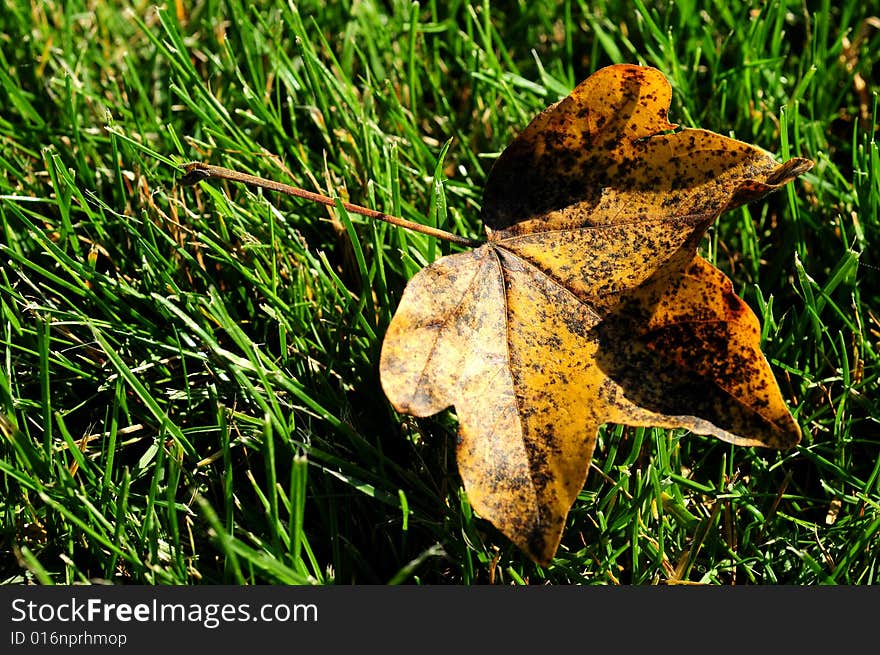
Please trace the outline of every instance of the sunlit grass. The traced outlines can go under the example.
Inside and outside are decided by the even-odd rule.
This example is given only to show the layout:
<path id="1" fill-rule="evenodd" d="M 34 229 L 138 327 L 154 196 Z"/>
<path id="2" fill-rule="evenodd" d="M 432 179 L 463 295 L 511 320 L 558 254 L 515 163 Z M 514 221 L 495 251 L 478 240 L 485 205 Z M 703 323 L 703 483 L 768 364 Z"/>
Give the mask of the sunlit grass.
<path id="1" fill-rule="evenodd" d="M 263 583 L 666 583 L 877 583 L 880 545 L 880 435 L 878 397 L 880 181 L 876 63 L 880 37 L 864 3 L 716 3 L 704 11 L 692 3 L 526 3 L 490 11 L 488 3 L 247 3 L 231 0 L 177 5 L 8 2 L 0 16 L 0 323 L 0 577 L 7 582 Z M 702 247 L 761 318 L 765 352 L 805 434 L 799 447 L 787 453 L 735 447 L 686 433 L 605 426 L 585 488 L 572 511 L 556 561 L 540 570 L 470 509 L 455 470 L 453 414 L 418 420 L 394 414 L 377 383 L 380 342 L 407 280 L 422 266 L 459 247 L 320 206 L 227 183 L 178 188 L 182 162 L 197 158 L 315 190 L 469 237 L 480 237 L 480 192 L 494 158 L 530 119 L 597 68 L 618 61 L 659 67 L 675 87 L 670 120 L 735 136 L 784 157 L 806 155 L 818 163 L 808 175 L 763 202 L 721 216 Z"/>

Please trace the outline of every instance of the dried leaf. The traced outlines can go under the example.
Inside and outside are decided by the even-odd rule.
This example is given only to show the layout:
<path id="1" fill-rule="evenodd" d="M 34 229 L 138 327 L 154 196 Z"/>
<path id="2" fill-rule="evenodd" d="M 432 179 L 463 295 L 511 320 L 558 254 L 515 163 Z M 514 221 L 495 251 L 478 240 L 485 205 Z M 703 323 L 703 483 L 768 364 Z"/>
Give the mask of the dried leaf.
<path id="1" fill-rule="evenodd" d="M 721 212 L 760 198 L 811 168 L 811 161 L 797 158 L 780 165 L 761 149 L 708 131 L 677 128 L 666 120 L 672 92 L 662 73 L 652 68 L 619 64 L 600 70 L 534 119 L 497 160 L 484 190 L 483 218 L 489 241 L 472 251 L 441 258 L 418 273 L 408 284 L 384 340 L 380 368 L 383 390 L 398 412 L 427 417 L 454 405 L 459 421 L 458 467 L 472 506 L 540 564 L 548 564 L 557 549 L 568 511 L 584 483 L 600 424 L 611 422 L 637 426 L 682 427 L 741 445 L 787 448 L 799 442 L 800 430 L 787 408 L 761 349 L 759 322 L 722 273 L 695 253 L 705 230 Z"/>

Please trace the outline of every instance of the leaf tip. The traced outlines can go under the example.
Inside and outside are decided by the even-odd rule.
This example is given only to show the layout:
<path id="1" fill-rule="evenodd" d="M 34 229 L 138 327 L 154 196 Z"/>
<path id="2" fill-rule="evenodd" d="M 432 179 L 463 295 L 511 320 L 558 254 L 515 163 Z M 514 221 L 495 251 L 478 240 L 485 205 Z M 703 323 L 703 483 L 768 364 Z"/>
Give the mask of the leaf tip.
<path id="1" fill-rule="evenodd" d="M 781 186 L 793 180 L 800 175 L 805 173 L 812 169 L 815 164 L 811 159 L 796 157 L 786 161 L 773 171 L 767 178 L 764 183 L 772 187 Z"/>

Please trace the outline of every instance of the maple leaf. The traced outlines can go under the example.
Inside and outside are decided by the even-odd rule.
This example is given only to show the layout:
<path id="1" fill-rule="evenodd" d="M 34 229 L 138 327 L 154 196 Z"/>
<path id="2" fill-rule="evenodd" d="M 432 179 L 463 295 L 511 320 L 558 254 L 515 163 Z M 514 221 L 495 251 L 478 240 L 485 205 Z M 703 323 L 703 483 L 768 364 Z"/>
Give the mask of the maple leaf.
<path id="1" fill-rule="evenodd" d="M 564 99 L 539 114 L 497 159 L 484 190 L 482 215 L 489 240 L 474 250 L 440 258 L 418 273 L 407 286 L 383 342 L 380 367 L 382 388 L 397 411 L 424 417 L 454 406 L 459 422 L 457 465 L 472 506 L 539 564 L 548 564 L 558 547 L 568 511 L 584 483 L 601 423 L 688 429 L 741 445 L 789 448 L 801 437 L 761 350 L 759 322 L 722 273 L 695 253 L 704 232 L 720 213 L 759 198 L 812 168 L 809 159 L 792 159 L 780 165 L 757 147 L 704 130 L 680 129 L 667 121 L 672 89 L 659 70 L 632 65 L 614 65 L 596 72 Z"/>

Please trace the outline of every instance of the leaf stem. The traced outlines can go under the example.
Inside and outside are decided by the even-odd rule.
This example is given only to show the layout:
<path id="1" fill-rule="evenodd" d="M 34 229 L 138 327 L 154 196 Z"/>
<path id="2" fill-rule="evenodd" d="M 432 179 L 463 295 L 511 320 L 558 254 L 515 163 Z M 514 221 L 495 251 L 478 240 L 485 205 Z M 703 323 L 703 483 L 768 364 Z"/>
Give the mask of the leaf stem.
<path id="1" fill-rule="evenodd" d="M 203 180 L 214 178 L 236 181 L 301 198 L 332 207 L 336 205 L 336 199 L 328 196 L 234 170 L 199 162 L 191 162 L 184 165 L 186 173 L 180 181 L 181 185 L 193 185 Z M 445 231 L 371 209 L 343 201 L 342 205 L 347 211 L 375 219 L 450 242 L 471 247 L 482 245 L 482 241 L 466 238 Z"/>

